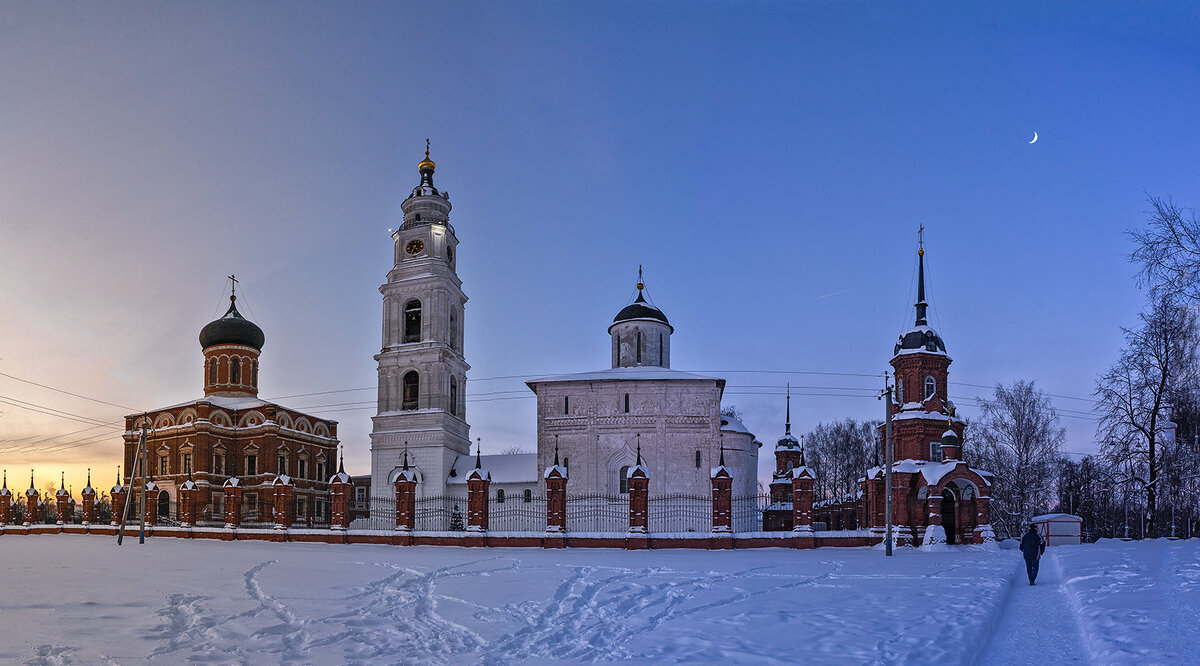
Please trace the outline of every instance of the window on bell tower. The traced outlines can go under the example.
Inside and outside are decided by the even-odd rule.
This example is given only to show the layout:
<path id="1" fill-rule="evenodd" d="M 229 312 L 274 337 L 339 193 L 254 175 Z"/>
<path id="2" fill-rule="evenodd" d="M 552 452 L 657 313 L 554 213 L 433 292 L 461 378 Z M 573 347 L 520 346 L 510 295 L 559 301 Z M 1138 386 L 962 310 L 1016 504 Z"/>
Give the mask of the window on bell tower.
<path id="1" fill-rule="evenodd" d="M 402 377 L 402 403 L 401 408 L 404 410 L 414 410 L 418 409 L 419 385 L 419 374 L 415 371 L 409 371 Z"/>
<path id="2" fill-rule="evenodd" d="M 404 312 L 404 343 L 420 342 L 421 333 L 421 304 L 419 300 L 412 300 L 405 305 Z"/>
<path id="3" fill-rule="evenodd" d="M 214 358 L 210 358 L 209 363 L 208 373 L 209 377 L 209 383 L 214 385 L 217 381 L 217 359 Z"/>
<path id="4" fill-rule="evenodd" d="M 449 394 L 449 410 L 452 415 L 457 415 L 458 390 L 456 377 L 451 376 L 449 382 L 450 389 Z"/>
<path id="5" fill-rule="evenodd" d="M 240 384 L 240 358 L 235 356 L 230 359 L 230 384 Z"/>
<path id="6" fill-rule="evenodd" d="M 925 378 L 924 385 L 924 389 L 925 399 L 927 400 L 933 396 L 936 392 L 936 380 L 931 376 Z"/>

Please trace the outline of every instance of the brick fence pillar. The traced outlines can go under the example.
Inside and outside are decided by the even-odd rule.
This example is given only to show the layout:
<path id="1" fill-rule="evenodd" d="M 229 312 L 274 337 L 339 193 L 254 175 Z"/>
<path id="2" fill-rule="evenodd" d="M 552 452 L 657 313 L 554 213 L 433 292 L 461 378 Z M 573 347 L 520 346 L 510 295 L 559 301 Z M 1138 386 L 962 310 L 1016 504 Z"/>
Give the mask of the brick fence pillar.
<path id="1" fill-rule="evenodd" d="M 157 510 L 159 489 L 153 481 L 148 481 L 143 490 L 145 503 L 145 523 L 152 526 L 157 524 L 158 514 Z"/>
<path id="2" fill-rule="evenodd" d="M 32 525 L 37 520 L 38 506 L 40 500 L 38 492 L 34 486 L 32 469 L 31 472 L 31 483 L 30 488 L 25 491 L 26 507 L 26 513 L 24 525 L 28 527 Z"/>
<path id="3" fill-rule="evenodd" d="M 488 528 L 488 498 L 490 490 L 491 477 L 489 471 L 481 469 L 478 457 L 476 467 L 467 475 L 468 497 L 468 517 L 467 532 L 486 532 Z"/>
<path id="4" fill-rule="evenodd" d="M 638 463 L 627 471 L 627 484 L 629 500 L 629 518 L 628 535 L 626 539 L 626 547 L 630 549 L 644 549 L 650 547 L 647 535 L 648 529 L 648 487 L 650 479 L 650 473 L 647 467 L 642 464 L 639 450 Z"/>
<path id="5" fill-rule="evenodd" d="M 117 483 L 110 490 L 110 498 L 111 508 L 110 525 L 115 526 L 119 525 L 124 511 L 127 498 L 127 493 L 124 486 L 120 482 L 120 477 Z"/>
<path id="6" fill-rule="evenodd" d="M 294 510 L 293 500 L 294 492 L 294 486 L 290 477 L 286 475 L 278 475 L 272 483 L 274 507 L 273 506 L 274 530 L 285 530 L 291 527 Z"/>
<path id="7" fill-rule="evenodd" d="M 815 541 L 813 527 L 813 487 L 815 475 L 812 469 L 806 466 L 792 469 L 793 534 L 797 539 L 796 547 L 810 548 L 815 546 Z"/>
<path id="8" fill-rule="evenodd" d="M 350 524 L 350 512 L 349 508 L 351 489 L 351 479 L 339 466 L 339 472 L 329 479 L 331 498 L 331 530 L 342 532 L 348 529 Z"/>
<path id="9" fill-rule="evenodd" d="M 568 470 L 559 463 L 557 445 L 554 464 L 547 468 L 543 475 L 546 487 L 547 533 L 557 536 L 543 543 L 548 547 L 565 547 L 562 536 L 566 531 L 566 491 L 569 474 Z"/>
<path id="10" fill-rule="evenodd" d="M 224 496 L 225 522 L 225 527 L 229 529 L 236 529 L 240 524 L 240 509 L 243 491 L 243 487 L 237 478 L 234 477 L 227 480 L 223 486 Z"/>
<path id="11" fill-rule="evenodd" d="M 408 468 L 406 459 L 404 467 L 399 473 L 394 483 L 395 493 L 395 531 L 402 533 L 409 533 L 415 529 L 416 503 L 416 491 L 417 481 L 416 472 Z"/>
<path id="12" fill-rule="evenodd" d="M 65 474 L 60 482 L 60 488 L 55 494 L 57 519 L 56 524 L 60 526 L 73 522 L 71 502 L 71 497 L 69 492 L 65 487 Z"/>
<path id="13" fill-rule="evenodd" d="M 731 514 L 732 494 L 732 476 L 730 471 L 724 464 L 723 453 L 722 449 L 720 466 L 711 469 L 710 474 L 712 498 L 712 532 L 718 534 L 727 534 L 732 532 Z"/>
<path id="14" fill-rule="evenodd" d="M 88 481 L 85 487 L 81 492 L 82 512 L 82 525 L 88 526 L 95 521 L 96 503 L 96 491 L 91 487 L 90 474 L 90 468 L 88 474 Z"/>
<path id="15" fill-rule="evenodd" d="M 4 473 L 3 487 L 0 487 L 0 526 L 8 525 L 11 521 L 11 508 L 12 496 L 11 491 L 7 488 L 6 479 L 6 470 Z"/>
<path id="16" fill-rule="evenodd" d="M 198 489 L 196 485 L 189 475 L 189 479 L 180 485 L 178 495 L 180 523 L 182 527 L 189 528 L 195 523 L 195 506 L 196 496 Z"/>

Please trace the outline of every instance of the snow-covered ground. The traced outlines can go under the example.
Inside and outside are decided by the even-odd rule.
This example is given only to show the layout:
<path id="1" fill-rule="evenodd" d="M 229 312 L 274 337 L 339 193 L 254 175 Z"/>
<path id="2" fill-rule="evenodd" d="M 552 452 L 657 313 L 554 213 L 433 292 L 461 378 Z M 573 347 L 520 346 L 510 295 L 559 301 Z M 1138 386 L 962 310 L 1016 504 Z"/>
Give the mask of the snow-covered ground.
<path id="1" fill-rule="evenodd" d="M 1017 551 L 901 552 L 889 559 L 873 549 L 670 551 L 480 549 L 154 539 L 118 548 L 109 537 L 63 536 L 0 536 L 0 661 L 36 663 L 338 663 L 352 661 L 435 663 L 577 662 L 599 660 L 780 662 L 830 664 L 885 663 L 1187 663 L 1200 653 L 1200 542 L 1109 543 L 1048 549 L 1038 587 L 1028 587 Z"/>

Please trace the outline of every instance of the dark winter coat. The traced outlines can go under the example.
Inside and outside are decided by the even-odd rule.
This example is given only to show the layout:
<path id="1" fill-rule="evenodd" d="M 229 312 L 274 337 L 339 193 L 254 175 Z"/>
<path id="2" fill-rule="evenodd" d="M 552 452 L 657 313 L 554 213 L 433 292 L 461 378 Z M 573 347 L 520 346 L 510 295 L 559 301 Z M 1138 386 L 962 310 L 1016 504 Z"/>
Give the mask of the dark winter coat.
<path id="1" fill-rule="evenodd" d="M 1038 559 L 1044 551 L 1045 545 L 1040 534 L 1035 531 L 1030 531 L 1025 533 L 1021 540 L 1020 549 L 1026 559 L 1031 560 Z"/>

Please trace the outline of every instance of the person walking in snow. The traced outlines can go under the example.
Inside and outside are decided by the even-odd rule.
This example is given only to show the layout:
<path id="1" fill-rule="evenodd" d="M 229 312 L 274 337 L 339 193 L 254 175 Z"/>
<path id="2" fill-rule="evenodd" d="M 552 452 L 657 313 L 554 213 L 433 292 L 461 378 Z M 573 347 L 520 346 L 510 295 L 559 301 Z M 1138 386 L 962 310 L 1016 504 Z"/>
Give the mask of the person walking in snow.
<path id="1" fill-rule="evenodd" d="M 1020 545 L 1020 549 L 1024 556 L 1027 567 L 1027 571 L 1030 585 L 1034 585 L 1038 573 L 1040 558 L 1045 549 L 1045 543 L 1041 536 L 1038 532 L 1036 526 L 1031 524 L 1028 531 L 1021 540 Z"/>

